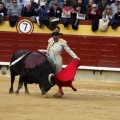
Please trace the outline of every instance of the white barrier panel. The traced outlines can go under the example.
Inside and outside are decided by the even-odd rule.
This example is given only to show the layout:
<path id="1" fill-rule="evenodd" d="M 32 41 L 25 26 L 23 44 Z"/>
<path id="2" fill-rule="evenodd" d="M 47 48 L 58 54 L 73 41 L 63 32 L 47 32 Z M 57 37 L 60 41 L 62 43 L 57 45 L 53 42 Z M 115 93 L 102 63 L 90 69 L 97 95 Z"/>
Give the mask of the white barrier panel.
<path id="1" fill-rule="evenodd" d="M 78 69 L 90 70 L 94 70 L 103 71 L 101 70 L 110 71 L 120 71 L 120 68 L 116 68 L 106 67 L 100 67 L 88 66 L 82 66 L 78 67 Z M 67 67 L 65 66 L 67 65 L 63 65 L 63 68 Z"/>
<path id="2" fill-rule="evenodd" d="M 78 69 L 90 70 L 94 70 L 103 71 L 101 70 L 110 71 L 120 71 L 120 68 L 116 68 L 106 67 L 102 67 L 88 66 L 82 66 L 78 67 Z M 0 62 L 1 67 L 2 66 L 6 66 L 4 65 L 9 66 L 10 62 Z M 63 68 L 67 67 L 65 66 L 67 65 L 63 65 Z"/>
<path id="3" fill-rule="evenodd" d="M 79 66 L 76 74 L 75 79 L 76 80 L 95 80 L 99 81 L 112 82 L 120 82 L 120 72 L 119 74 L 120 68 L 114 68 L 106 67 L 102 67 L 86 66 L 80 66 L 80 68 Z M 10 73 L 9 64 L 11 63 L 7 62 L 0 62 L 0 76 L 9 76 L 10 78 Z M 65 66 L 67 65 L 63 65 L 63 68 L 67 67 Z"/>

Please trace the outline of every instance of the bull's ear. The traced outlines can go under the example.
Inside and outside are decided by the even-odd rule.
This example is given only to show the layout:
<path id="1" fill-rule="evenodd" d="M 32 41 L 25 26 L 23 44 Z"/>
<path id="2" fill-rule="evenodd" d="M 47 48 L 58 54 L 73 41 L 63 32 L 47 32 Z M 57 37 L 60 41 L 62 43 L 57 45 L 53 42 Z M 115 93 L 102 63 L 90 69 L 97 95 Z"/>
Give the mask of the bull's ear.
<path id="1" fill-rule="evenodd" d="M 52 72 L 50 75 L 49 73 L 48 80 L 50 83 L 50 85 L 51 83 L 53 87 L 53 84 L 51 80 L 51 78 L 55 76 Z"/>

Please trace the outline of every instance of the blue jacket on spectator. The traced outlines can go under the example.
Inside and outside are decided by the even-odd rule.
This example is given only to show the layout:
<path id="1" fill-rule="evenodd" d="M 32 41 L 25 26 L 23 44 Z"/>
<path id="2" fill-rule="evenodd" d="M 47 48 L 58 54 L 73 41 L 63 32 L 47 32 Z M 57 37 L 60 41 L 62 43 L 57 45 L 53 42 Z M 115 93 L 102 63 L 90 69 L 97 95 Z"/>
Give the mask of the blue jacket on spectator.
<path id="1" fill-rule="evenodd" d="M 48 8 L 44 7 L 44 9 L 41 9 L 36 11 L 39 17 L 40 16 L 49 16 L 49 13 L 47 12 L 48 10 Z"/>
<path id="2" fill-rule="evenodd" d="M 37 13 L 39 17 L 39 27 L 41 28 L 42 27 L 42 23 L 43 23 L 48 27 L 50 23 L 49 19 L 50 19 L 48 11 L 47 13 L 48 10 L 49 9 L 44 6 L 41 6 L 41 8 L 37 10 Z"/>

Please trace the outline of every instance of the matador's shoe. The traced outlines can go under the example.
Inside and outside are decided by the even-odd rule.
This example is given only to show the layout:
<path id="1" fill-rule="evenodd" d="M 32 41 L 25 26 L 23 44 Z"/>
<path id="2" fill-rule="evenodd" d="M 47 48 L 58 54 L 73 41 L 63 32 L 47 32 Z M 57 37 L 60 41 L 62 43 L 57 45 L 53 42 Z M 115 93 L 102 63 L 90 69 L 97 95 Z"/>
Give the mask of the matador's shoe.
<path id="1" fill-rule="evenodd" d="M 52 95 L 56 98 L 60 98 L 64 95 L 63 91 L 62 93 L 57 93 L 54 95 Z"/>

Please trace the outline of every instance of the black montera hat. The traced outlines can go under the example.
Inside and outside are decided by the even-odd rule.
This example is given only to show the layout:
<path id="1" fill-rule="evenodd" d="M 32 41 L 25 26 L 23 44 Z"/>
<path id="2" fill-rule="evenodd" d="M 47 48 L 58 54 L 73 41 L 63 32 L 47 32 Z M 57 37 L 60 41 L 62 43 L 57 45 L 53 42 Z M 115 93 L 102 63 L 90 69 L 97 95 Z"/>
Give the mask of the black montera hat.
<path id="1" fill-rule="evenodd" d="M 63 35 L 63 34 L 58 32 L 54 32 L 53 31 L 52 36 L 56 36 Z"/>

